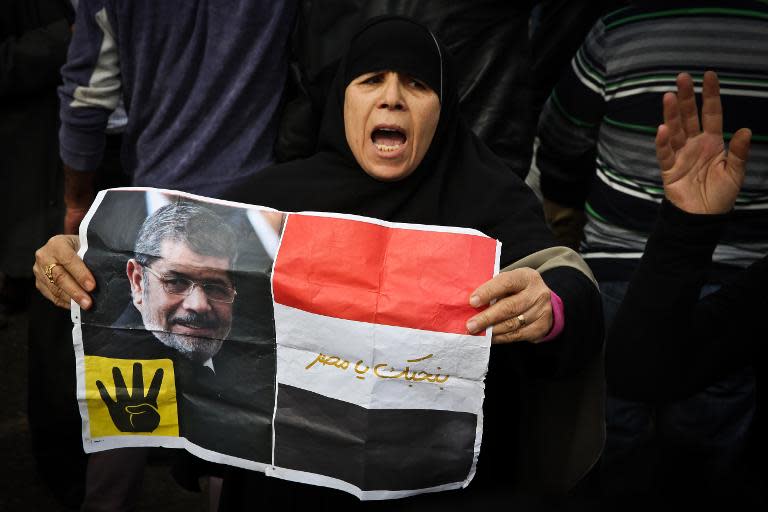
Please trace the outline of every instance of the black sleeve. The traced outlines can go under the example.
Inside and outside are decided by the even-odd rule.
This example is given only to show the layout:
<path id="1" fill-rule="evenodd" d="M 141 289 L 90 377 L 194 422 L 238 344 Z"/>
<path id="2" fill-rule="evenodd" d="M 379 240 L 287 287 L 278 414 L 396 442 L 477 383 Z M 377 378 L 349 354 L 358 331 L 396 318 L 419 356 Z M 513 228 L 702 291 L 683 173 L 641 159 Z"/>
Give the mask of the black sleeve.
<path id="1" fill-rule="evenodd" d="M 603 325 L 602 304 L 598 289 L 586 275 L 577 269 L 561 266 L 543 272 L 542 277 L 549 288 L 561 298 L 564 306 L 564 330 L 554 339 L 542 343 L 522 345 L 528 358 L 526 362 L 528 372 L 539 377 L 561 377 L 577 375 L 602 347 L 604 330 Z"/>
<path id="2" fill-rule="evenodd" d="M 757 351 L 757 324 L 768 303 L 761 290 L 768 281 L 768 258 L 763 258 L 740 274 L 736 280 L 723 286 L 719 291 L 700 300 L 699 295 L 711 262 L 712 252 L 729 216 L 723 215 L 690 215 L 665 200 L 655 229 L 647 244 L 645 252 L 607 337 L 607 374 L 609 390 L 613 395 L 629 399 L 656 402 L 680 399 L 698 391 L 732 371 L 750 364 Z"/>

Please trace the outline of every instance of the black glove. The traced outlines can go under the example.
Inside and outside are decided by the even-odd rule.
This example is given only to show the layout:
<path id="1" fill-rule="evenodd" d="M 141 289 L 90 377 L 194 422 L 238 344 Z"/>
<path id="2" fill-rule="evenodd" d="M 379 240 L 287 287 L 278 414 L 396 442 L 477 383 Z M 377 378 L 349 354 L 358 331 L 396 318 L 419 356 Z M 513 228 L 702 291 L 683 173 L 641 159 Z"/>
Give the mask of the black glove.
<path id="1" fill-rule="evenodd" d="M 141 362 L 135 362 L 133 366 L 133 381 L 132 392 L 130 396 L 121 372 L 119 368 L 114 367 L 112 372 L 116 390 L 116 401 L 112 399 L 102 382 L 97 380 L 96 385 L 115 425 L 122 432 L 152 432 L 159 426 L 160 416 L 158 409 L 157 400 L 163 376 L 163 369 L 159 368 L 155 373 L 146 396 L 144 396 L 144 388 Z"/>

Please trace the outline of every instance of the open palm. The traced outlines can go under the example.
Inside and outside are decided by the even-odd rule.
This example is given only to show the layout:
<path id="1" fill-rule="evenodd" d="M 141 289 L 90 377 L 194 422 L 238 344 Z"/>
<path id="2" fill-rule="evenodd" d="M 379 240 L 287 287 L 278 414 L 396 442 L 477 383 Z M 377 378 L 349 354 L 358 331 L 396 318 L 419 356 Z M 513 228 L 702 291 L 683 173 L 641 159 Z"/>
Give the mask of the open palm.
<path id="1" fill-rule="evenodd" d="M 704 74 L 702 97 L 701 126 L 691 76 L 684 73 L 677 77 L 678 94 L 666 93 L 663 100 L 664 124 L 659 127 L 656 138 L 657 157 L 662 171 L 662 178 L 666 197 L 679 208 L 687 212 L 697 214 L 714 214 L 725 213 L 731 210 L 743 182 L 746 162 L 751 138 L 751 130 L 743 128 L 735 133 L 726 152 L 723 137 L 723 117 L 719 89 L 719 80 L 714 72 L 709 71 Z"/>

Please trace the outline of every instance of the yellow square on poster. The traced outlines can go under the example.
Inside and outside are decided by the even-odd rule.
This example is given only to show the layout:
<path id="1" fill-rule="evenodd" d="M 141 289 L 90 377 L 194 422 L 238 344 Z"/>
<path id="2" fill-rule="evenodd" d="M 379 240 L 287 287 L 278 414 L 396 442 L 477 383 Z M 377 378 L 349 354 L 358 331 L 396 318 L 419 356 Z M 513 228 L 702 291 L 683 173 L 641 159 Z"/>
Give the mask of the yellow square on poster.
<path id="1" fill-rule="evenodd" d="M 145 360 L 117 359 L 95 356 L 85 356 L 85 395 L 90 422 L 91 438 L 111 436 L 137 435 L 150 436 L 179 436 L 177 403 L 173 362 L 169 359 Z"/>

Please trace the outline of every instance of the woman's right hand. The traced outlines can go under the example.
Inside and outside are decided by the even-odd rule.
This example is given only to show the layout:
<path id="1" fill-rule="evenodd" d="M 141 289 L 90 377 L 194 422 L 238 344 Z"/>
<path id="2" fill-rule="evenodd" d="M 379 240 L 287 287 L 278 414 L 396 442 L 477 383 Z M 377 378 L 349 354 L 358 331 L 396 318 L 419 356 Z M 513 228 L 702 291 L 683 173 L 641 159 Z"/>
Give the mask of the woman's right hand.
<path id="1" fill-rule="evenodd" d="M 77 253 L 80 247 L 79 238 L 74 235 L 58 235 L 53 237 L 42 247 L 36 251 L 33 272 L 35 276 L 37 289 L 48 299 L 56 305 L 63 308 L 69 309 L 71 300 L 75 300 L 83 309 L 89 309 L 92 304 L 92 300 L 88 293 L 95 289 L 95 280 L 93 276 Z"/>

